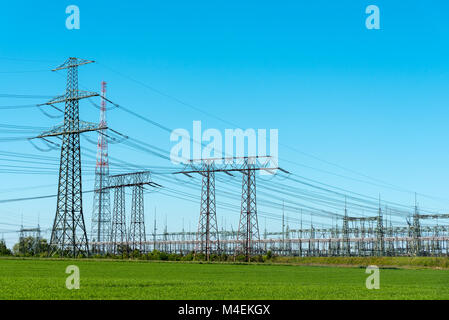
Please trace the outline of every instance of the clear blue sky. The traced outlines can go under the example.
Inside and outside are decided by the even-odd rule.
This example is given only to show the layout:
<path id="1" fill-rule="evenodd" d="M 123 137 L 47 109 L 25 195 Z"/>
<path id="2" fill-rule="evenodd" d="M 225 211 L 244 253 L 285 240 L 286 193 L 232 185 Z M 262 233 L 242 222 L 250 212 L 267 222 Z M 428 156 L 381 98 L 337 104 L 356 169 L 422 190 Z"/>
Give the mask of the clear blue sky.
<path id="1" fill-rule="evenodd" d="M 449 153 L 448 149 L 449 53 L 449 4 L 445 1 L 367 1 L 346 0 L 342 1 L 225 1 L 143 1 L 139 2 L 75 1 L 9 3 L 0 12 L 0 94 L 19 94 L 51 96 L 63 93 L 65 86 L 64 73 L 56 74 L 49 71 L 71 56 L 95 60 L 99 63 L 80 67 L 80 85 L 99 92 L 102 79 L 108 82 L 108 97 L 170 128 L 191 129 L 193 120 L 201 120 L 204 128 L 216 128 L 223 131 L 230 125 L 185 106 L 179 100 L 246 128 L 279 128 L 280 166 L 299 175 L 345 189 L 409 205 L 413 204 L 415 190 L 421 206 L 443 212 L 448 209 Z M 186 192 L 199 195 L 197 203 L 171 198 L 159 193 L 146 195 L 147 233 L 152 228 L 153 212 L 156 205 L 160 225 L 167 218 L 169 230 L 181 230 L 183 218 L 185 227 L 195 230 L 198 217 L 200 189 L 182 185 Z M 18 229 L 22 214 L 25 226 L 35 225 L 39 214 L 42 228 L 51 228 L 55 210 L 55 198 L 0 204 L 0 222 L 12 224 L 0 226 L 9 244 L 16 240 L 17 234 L 7 232 Z M 0 173 L 0 200 L 54 194 L 57 182 L 57 163 L 52 163 L 54 174 Z M 108 112 L 109 126 L 119 131 L 167 150 L 172 146 L 168 133 L 117 110 Z M 36 109 L 1 110 L 0 124 L 26 125 L 48 127 L 58 124 L 62 119 L 50 119 Z M 118 145 L 110 145 L 111 156 L 144 166 L 171 166 L 170 162 Z M 0 151 L 21 152 L 57 158 L 60 151 L 40 152 L 27 142 L 1 142 Z M 80 6 L 81 30 L 67 30 L 65 7 L 71 4 Z M 380 30 L 367 30 L 365 8 L 372 3 L 380 8 Z M 48 99 L 16 99 L 0 97 L 0 107 L 42 102 Z M 87 102 L 82 102 L 81 118 L 88 121 L 98 121 L 98 111 Z M 218 219 L 237 229 L 238 214 L 218 209 Z M 84 169 L 84 190 L 93 189 L 93 167 L 87 164 Z M 92 207 L 92 193 L 84 196 L 84 212 L 89 232 Z M 411 192 L 398 191 L 332 164 L 384 181 Z M 280 221 L 267 219 L 268 228 L 280 229 Z M 290 150 L 288 145 L 330 163 Z M 82 139 L 83 146 L 95 151 L 95 146 Z M 260 209 L 280 214 L 280 208 L 264 208 Z M 233 190 L 240 193 L 237 177 Z M 14 164 L 0 159 L 0 166 Z M 0 137 L 17 136 L 5 131 Z M 259 221 L 262 230 L 266 221 L 262 217 Z M 432 199 L 423 195 L 431 195 L 442 199 Z M 232 202 L 239 207 L 239 197 Z M 364 184 L 353 179 L 371 181 Z M 151 87 L 171 97 L 161 95 Z"/>

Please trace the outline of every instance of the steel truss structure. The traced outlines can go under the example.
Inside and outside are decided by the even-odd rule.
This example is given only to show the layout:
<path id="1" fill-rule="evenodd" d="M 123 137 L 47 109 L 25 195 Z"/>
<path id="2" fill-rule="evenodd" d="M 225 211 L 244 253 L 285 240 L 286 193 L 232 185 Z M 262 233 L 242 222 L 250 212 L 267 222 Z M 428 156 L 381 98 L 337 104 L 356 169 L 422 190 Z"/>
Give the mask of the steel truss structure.
<path id="1" fill-rule="evenodd" d="M 131 250 L 137 250 L 140 252 L 146 252 L 146 240 L 144 214 L 144 201 L 143 192 L 145 184 L 152 187 L 162 187 L 151 180 L 151 176 L 149 171 L 138 172 L 115 175 L 109 177 L 108 185 L 102 189 L 107 190 L 114 189 L 114 203 L 111 236 L 111 241 L 108 243 L 96 242 L 95 245 L 101 245 L 110 246 L 110 251 L 114 254 L 119 254 Z M 129 233 L 127 237 L 126 222 L 125 199 L 125 188 L 132 187 L 132 206 Z"/>
<path id="2" fill-rule="evenodd" d="M 348 240 L 343 238 L 343 227 L 291 229 L 287 232 L 265 232 L 263 239 L 254 240 L 261 249 L 260 254 L 265 254 L 269 251 L 276 255 L 305 257 L 320 256 L 326 257 L 333 256 L 379 256 L 377 245 L 379 240 L 376 234 L 376 223 L 374 219 L 363 228 L 350 227 Z M 185 254 L 193 252 L 199 243 L 196 232 L 166 232 L 155 235 L 153 240 L 144 243 L 148 251 L 155 249 L 163 252 Z M 414 242 L 415 238 L 409 235 L 410 229 L 406 227 L 385 227 L 386 235 L 383 239 L 385 246 L 384 256 L 415 256 Z M 422 251 L 420 256 L 449 256 L 449 226 L 430 227 L 422 227 L 421 233 L 426 234 L 418 239 L 422 244 Z M 221 254 L 234 255 L 240 255 L 240 243 L 237 239 L 237 231 L 219 231 Z M 342 244 L 348 243 L 349 250 Z M 123 245 L 131 244 L 127 242 Z"/>
<path id="3" fill-rule="evenodd" d="M 79 119 L 79 100 L 99 95 L 97 93 L 78 90 L 78 66 L 92 63 L 93 61 L 71 57 L 52 71 L 67 70 L 67 82 L 65 94 L 57 97 L 42 105 L 52 105 L 58 103 L 65 103 L 64 118 L 64 124 L 43 133 L 35 138 L 62 137 L 57 203 L 56 211 L 49 248 L 49 254 L 58 253 L 62 256 L 69 256 L 76 257 L 80 255 L 89 256 L 89 248 L 83 213 L 82 193 L 81 170 L 80 133 L 101 130 L 105 128 L 92 123 L 84 122 Z"/>
<path id="4" fill-rule="evenodd" d="M 271 156 L 248 156 L 246 157 L 233 157 L 198 159 L 190 160 L 183 171 L 175 172 L 175 174 L 183 174 L 189 176 L 194 173 L 199 173 L 203 176 L 202 183 L 201 206 L 197 237 L 197 245 L 195 252 L 199 251 L 204 252 L 208 261 L 211 252 L 218 254 L 220 253 L 219 233 L 216 218 L 215 185 L 215 172 L 223 172 L 231 177 L 233 172 L 243 172 L 242 193 L 241 212 L 237 242 L 240 243 L 239 247 L 239 251 L 244 253 L 248 262 L 251 255 L 259 252 L 258 244 L 257 240 L 260 240 L 257 217 L 256 194 L 256 183 L 255 172 L 264 170 L 273 173 L 277 170 L 287 172 L 280 167 L 269 167 Z"/>
<path id="5" fill-rule="evenodd" d="M 23 225 L 19 231 L 19 251 L 21 254 L 25 254 L 31 251 L 33 255 L 37 254 L 41 252 L 41 230 L 39 226 L 36 228 L 23 228 Z M 31 239 L 31 242 L 27 241 L 27 239 Z M 28 248 L 25 246 L 29 246 Z"/>
<path id="6" fill-rule="evenodd" d="M 96 160 L 95 179 L 92 220 L 91 231 L 92 242 L 105 242 L 110 241 L 111 231 L 111 221 L 110 194 L 110 189 L 104 189 L 103 187 L 108 185 L 109 171 L 108 150 L 107 129 L 101 129 L 98 133 L 97 155 Z M 106 94 L 106 83 L 103 80 L 101 90 L 100 127 L 107 127 L 106 114 L 106 102 L 105 98 Z M 98 254 L 103 254 L 109 251 L 105 246 L 96 247 L 96 246 L 92 248 L 92 252 Z"/>

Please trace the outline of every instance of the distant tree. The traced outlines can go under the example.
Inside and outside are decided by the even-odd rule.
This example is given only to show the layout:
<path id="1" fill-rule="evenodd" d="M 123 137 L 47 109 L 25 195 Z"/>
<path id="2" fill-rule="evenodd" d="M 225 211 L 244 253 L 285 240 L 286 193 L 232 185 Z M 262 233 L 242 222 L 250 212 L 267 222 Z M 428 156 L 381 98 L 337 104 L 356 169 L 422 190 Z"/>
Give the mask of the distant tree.
<path id="1" fill-rule="evenodd" d="M 194 260 L 197 261 L 204 261 L 206 260 L 206 256 L 205 254 L 201 252 L 202 253 L 196 253 L 194 256 Z"/>
<path id="2" fill-rule="evenodd" d="M 272 259 L 272 255 L 273 257 L 272 252 L 270 249 L 268 252 L 267 250 L 266 259 L 268 260 Z"/>
<path id="3" fill-rule="evenodd" d="M 134 259 L 139 258 L 140 258 L 141 254 L 139 250 L 137 249 L 135 249 L 130 252 L 130 257 Z"/>
<path id="4" fill-rule="evenodd" d="M 240 254 L 236 256 L 235 260 L 239 262 L 245 262 L 246 260 L 246 256 L 242 254 Z"/>
<path id="5" fill-rule="evenodd" d="M 182 257 L 181 260 L 184 261 L 192 261 L 194 257 L 194 254 L 192 253 L 188 253 L 188 254 Z"/>
<path id="6" fill-rule="evenodd" d="M 214 254 L 214 253 L 210 255 L 210 261 L 218 261 L 220 260 L 220 256 L 218 254 Z"/>
<path id="7" fill-rule="evenodd" d="M 127 259 L 129 256 L 131 252 L 131 249 L 129 245 L 122 244 L 117 246 L 117 255 L 121 255 L 122 257 Z"/>
<path id="8" fill-rule="evenodd" d="M 48 244 L 46 239 L 31 237 L 32 236 L 21 239 L 20 239 L 19 243 L 16 243 L 13 247 L 13 249 L 14 255 L 23 256 L 34 256 L 47 251 L 48 249 Z"/>
<path id="9" fill-rule="evenodd" d="M 1 240 L 0 243 L 0 256 L 8 256 L 12 255 L 12 254 L 11 250 L 7 248 L 5 241 Z"/>
<path id="10" fill-rule="evenodd" d="M 160 252 L 159 259 L 162 260 L 168 260 L 168 254 L 164 252 Z"/>

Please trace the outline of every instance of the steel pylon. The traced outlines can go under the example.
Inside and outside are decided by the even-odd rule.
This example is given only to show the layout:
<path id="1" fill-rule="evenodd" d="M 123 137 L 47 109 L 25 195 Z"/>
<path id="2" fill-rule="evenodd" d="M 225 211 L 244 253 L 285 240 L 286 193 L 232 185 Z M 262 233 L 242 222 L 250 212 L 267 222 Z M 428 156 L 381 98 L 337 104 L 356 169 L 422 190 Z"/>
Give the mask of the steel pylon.
<path id="1" fill-rule="evenodd" d="M 123 251 L 127 249 L 126 219 L 125 208 L 125 186 L 122 186 L 114 188 L 114 201 L 113 214 L 111 234 L 111 243 L 112 247 L 111 250 L 113 254 L 123 253 Z M 123 180 L 123 177 L 117 177 L 117 180 Z"/>
<path id="2" fill-rule="evenodd" d="M 244 159 L 244 168 L 241 172 L 243 173 L 242 186 L 242 192 L 241 211 L 238 234 L 237 235 L 237 241 L 239 246 L 238 251 L 245 254 L 247 262 L 249 261 L 251 256 L 260 252 L 259 244 L 260 238 L 257 214 L 256 195 L 256 178 L 255 174 L 256 170 L 254 163 L 252 163 L 251 159 Z"/>
<path id="3" fill-rule="evenodd" d="M 144 201 L 143 192 L 144 190 L 143 185 L 134 185 L 132 191 L 132 200 L 131 217 L 130 224 L 129 237 L 130 245 L 132 250 L 137 250 L 142 253 L 146 252 L 145 244 L 146 240 L 145 232 L 144 209 Z"/>
<path id="4" fill-rule="evenodd" d="M 214 160 L 203 160 L 201 173 L 202 177 L 202 187 L 201 198 L 200 213 L 197 236 L 197 242 L 195 250 L 195 254 L 199 252 L 205 253 L 207 261 L 209 260 L 211 252 L 219 253 L 220 249 L 219 242 L 218 228 L 216 216 L 215 185 L 215 181 Z"/>
<path id="5" fill-rule="evenodd" d="M 244 253 L 248 261 L 252 253 L 260 253 L 259 245 L 260 241 L 259 230 L 257 218 L 256 193 L 256 181 L 255 172 L 262 170 L 272 172 L 278 169 L 288 174 L 288 171 L 278 167 L 268 167 L 270 156 L 252 156 L 250 157 L 215 158 L 190 160 L 185 164 L 192 169 L 175 172 L 173 174 L 183 174 L 191 178 L 191 173 L 199 173 L 203 176 L 202 187 L 201 208 L 198 232 L 199 237 L 198 242 L 205 250 L 209 242 L 209 248 L 216 244 L 218 250 L 219 243 L 218 238 L 218 230 L 215 211 L 215 172 L 222 172 L 233 177 L 232 172 L 243 172 L 241 215 L 237 235 L 238 251 Z M 210 241 L 211 237 L 216 235 L 216 241 Z M 225 163 L 217 167 L 216 164 L 224 162 Z M 261 159 L 266 160 L 261 163 Z M 196 165 L 199 162 L 201 166 Z"/>
<path id="6" fill-rule="evenodd" d="M 135 250 L 136 249 L 142 252 L 146 252 L 145 241 L 146 243 L 144 213 L 144 186 L 147 185 L 156 188 L 163 187 L 152 181 L 151 176 L 149 171 L 144 171 L 140 172 L 135 172 L 110 176 L 108 186 L 104 187 L 107 189 L 114 189 L 114 200 L 113 217 L 111 241 L 112 245 L 112 253 L 117 254 L 129 249 Z M 129 233 L 129 238 L 127 238 L 126 232 L 125 209 L 125 188 L 133 186 L 132 199 L 132 208 Z"/>
<path id="7" fill-rule="evenodd" d="M 99 129 L 96 125 L 79 121 L 79 100 L 88 97 L 98 96 L 98 94 L 90 92 L 82 91 L 78 90 L 78 66 L 94 62 L 71 57 L 53 71 L 67 69 L 67 84 L 65 94 L 57 97 L 46 103 L 46 105 L 50 105 L 61 102 L 65 102 L 64 121 L 63 125 L 55 128 L 39 136 L 41 138 L 53 136 L 62 136 L 62 138 L 57 203 L 56 213 L 53 226 L 49 249 L 50 254 L 57 252 L 62 256 L 70 256 L 89 255 L 89 251 L 88 240 L 85 226 L 82 203 L 81 160 L 80 145 L 80 132 L 95 131 Z"/>

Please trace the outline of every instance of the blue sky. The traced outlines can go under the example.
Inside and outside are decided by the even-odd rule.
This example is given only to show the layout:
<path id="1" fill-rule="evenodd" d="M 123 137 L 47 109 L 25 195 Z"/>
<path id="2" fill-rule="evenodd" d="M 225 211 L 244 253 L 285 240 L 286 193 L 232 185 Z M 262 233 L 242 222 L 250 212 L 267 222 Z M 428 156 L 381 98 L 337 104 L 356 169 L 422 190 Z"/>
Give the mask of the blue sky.
<path id="1" fill-rule="evenodd" d="M 168 127 L 192 130 L 192 120 L 201 120 L 204 128 L 216 128 L 223 131 L 230 126 L 216 118 L 224 119 L 245 128 L 279 128 L 279 148 L 280 166 L 307 178 L 375 197 L 412 205 L 416 190 L 420 205 L 443 212 L 448 209 L 448 174 L 449 153 L 446 147 L 449 92 L 448 40 L 449 36 L 448 3 L 444 1 L 347 1 L 230 1 L 222 2 L 200 1 L 152 1 L 111 3 L 107 1 L 60 1 L 56 4 L 27 1 L 7 4 L 0 12 L 0 93 L 54 96 L 64 92 L 65 84 L 64 73 L 56 74 L 49 71 L 71 56 L 95 60 L 99 63 L 80 67 L 80 85 L 99 92 L 102 79 L 108 82 L 108 95 L 112 100 Z M 194 231 L 198 217 L 200 188 L 189 184 L 179 187 L 199 196 L 197 203 L 171 198 L 157 192 L 146 195 L 147 233 L 152 227 L 153 211 L 156 206 L 160 225 L 166 218 L 170 230 L 181 229 L 183 220 Z M 51 226 L 55 210 L 55 199 L 44 199 L 0 204 L 0 222 L 12 224 L 0 226 L 10 244 L 18 237 L 12 232 L 23 219 L 26 226 L 37 224 L 37 214 L 44 229 Z M 57 164 L 55 174 L 24 174 L 0 173 L 0 200 L 56 193 Z M 172 146 L 167 133 L 118 110 L 108 112 L 109 127 L 167 150 Z M 58 124 L 61 119 L 50 119 L 36 109 L 2 110 L 0 123 L 48 127 Z M 144 166 L 172 166 L 164 160 L 117 145 L 110 145 L 110 155 Z M 28 153 L 57 158 L 60 151 L 41 153 L 26 142 L 0 142 L 0 151 Z M 67 30 L 65 9 L 70 3 L 80 7 L 81 30 Z M 367 30 L 365 8 L 372 3 L 380 8 L 380 30 Z M 81 107 L 81 119 L 97 122 L 99 111 L 84 101 Z M 0 107 L 43 102 L 47 99 L 10 99 L 0 97 Z M 239 214 L 217 209 L 219 223 L 224 219 L 236 229 Z M 85 219 L 89 231 L 92 206 L 92 194 L 84 196 Z M 83 180 L 85 190 L 93 187 L 93 168 L 85 165 Z M 357 174 L 353 171 L 393 184 L 394 189 Z M 215 118 L 189 108 L 179 100 L 213 114 Z M 280 221 L 267 219 L 268 228 L 279 229 Z M 82 139 L 83 146 L 95 151 L 95 146 Z M 262 209 L 280 214 L 280 208 L 266 208 Z M 293 151 L 288 147 L 292 147 L 317 158 Z M 14 136 L 10 133 L 1 133 L 1 137 Z M 366 180 L 372 183 L 361 183 L 353 179 Z M 266 221 L 262 217 L 259 222 L 262 227 Z M 240 205 L 237 197 L 233 203 Z M 397 191 L 398 187 L 408 192 Z"/>

